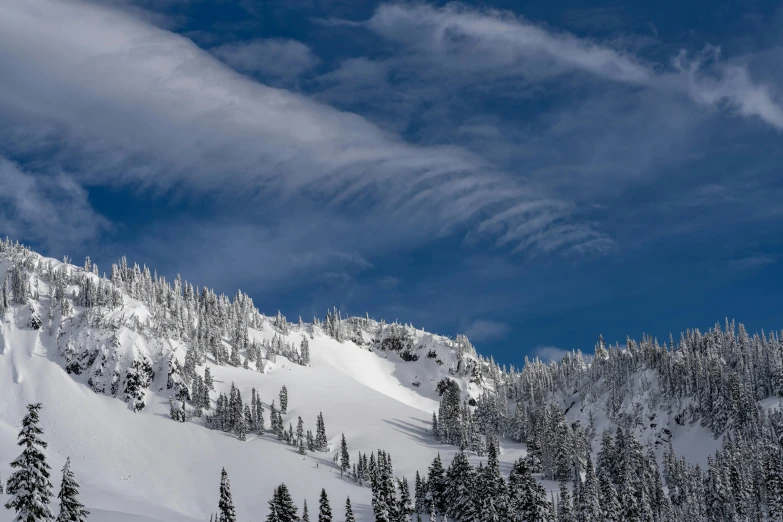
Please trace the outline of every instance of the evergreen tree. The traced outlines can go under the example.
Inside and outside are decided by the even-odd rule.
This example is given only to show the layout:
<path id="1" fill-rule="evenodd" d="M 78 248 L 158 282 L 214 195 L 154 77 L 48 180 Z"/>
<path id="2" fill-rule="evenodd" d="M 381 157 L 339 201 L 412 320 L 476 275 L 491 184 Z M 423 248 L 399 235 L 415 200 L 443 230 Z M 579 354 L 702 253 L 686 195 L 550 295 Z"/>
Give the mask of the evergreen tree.
<path id="1" fill-rule="evenodd" d="M 446 501 L 446 486 L 445 473 L 439 453 L 431 464 L 428 473 L 428 480 L 429 492 L 428 499 L 431 504 L 435 514 L 445 515 L 447 506 Z"/>
<path id="2" fill-rule="evenodd" d="M 47 522 L 52 520 L 53 516 L 49 506 L 52 495 L 52 486 L 49 479 L 50 475 L 50 468 L 42 451 L 48 445 L 40 437 L 43 433 L 39 425 L 39 412 L 42 404 L 28 404 L 26 414 L 22 422 L 22 428 L 18 436 L 18 445 L 24 448 L 22 452 L 11 464 L 11 468 L 16 469 L 9 478 L 7 486 L 7 493 L 12 497 L 5 505 L 6 509 L 13 509 L 17 513 L 15 521 L 20 522 Z"/>
<path id="3" fill-rule="evenodd" d="M 350 457 L 348 452 L 346 438 L 343 432 L 341 439 L 340 462 L 341 473 L 347 471 L 350 467 Z"/>
<path id="4" fill-rule="evenodd" d="M 575 522 L 575 520 L 572 509 L 571 496 L 569 492 L 568 487 L 565 481 L 561 481 L 559 487 L 559 497 L 557 505 L 557 522 Z"/>
<path id="5" fill-rule="evenodd" d="M 320 411 L 317 418 L 316 432 L 314 444 L 315 446 L 315 450 L 320 452 L 327 451 L 328 447 L 328 442 L 325 429 L 325 425 L 323 415 Z"/>
<path id="6" fill-rule="evenodd" d="M 270 427 L 272 432 L 279 435 L 281 428 L 278 424 L 278 414 L 274 399 L 270 406 Z"/>
<path id="7" fill-rule="evenodd" d="M 298 522 L 299 518 L 297 514 L 297 509 L 287 487 L 284 483 L 278 486 L 275 490 L 272 498 L 269 502 L 270 509 L 270 513 L 267 518 L 267 522 Z"/>
<path id="8" fill-rule="evenodd" d="M 510 518 L 515 521 L 522 522 L 549 522 L 550 518 L 551 507 L 546 498 L 546 492 L 543 487 L 538 484 L 532 474 L 526 460 L 521 456 L 515 463 L 509 477 L 509 504 Z"/>
<path id="9" fill-rule="evenodd" d="M 62 470 L 62 480 L 60 490 L 58 497 L 60 500 L 60 510 L 56 522 L 85 522 L 89 513 L 79 501 L 78 497 L 79 493 L 79 486 L 75 479 L 74 475 L 70 468 L 70 458 L 67 458 L 64 466 Z"/>
<path id="10" fill-rule="evenodd" d="M 220 494 L 218 509 L 218 522 L 236 522 L 236 516 L 230 489 L 230 482 L 225 468 L 223 468 L 221 473 Z"/>
<path id="11" fill-rule="evenodd" d="M 399 522 L 406 522 L 413 511 L 411 503 L 411 496 L 408 482 L 406 477 L 403 477 L 402 480 L 397 479 L 397 484 L 399 491 L 399 495 L 395 513 Z"/>
<path id="12" fill-rule="evenodd" d="M 299 415 L 296 431 L 296 445 L 302 447 L 304 442 L 304 434 L 303 419 Z"/>
<path id="13" fill-rule="evenodd" d="M 287 414 L 288 398 L 288 394 L 287 389 L 284 384 L 281 389 L 279 394 L 280 404 L 280 414 Z"/>
<path id="14" fill-rule="evenodd" d="M 446 486 L 445 491 L 447 515 L 457 520 L 471 521 L 476 520 L 478 516 L 476 502 L 474 501 L 476 484 L 476 475 L 474 470 L 463 451 L 456 453 L 446 474 Z"/>
<path id="15" fill-rule="evenodd" d="M 592 460 L 588 454 L 586 465 L 585 479 L 579 490 L 579 494 L 577 515 L 580 522 L 600 522 L 602 517 L 601 513 L 598 482 L 594 470 Z"/>
<path id="16" fill-rule="evenodd" d="M 488 460 L 479 477 L 479 520 L 487 522 L 494 522 L 498 520 L 505 520 L 508 516 L 508 495 L 505 482 L 500 472 L 496 440 L 491 440 L 488 449 Z"/>
<path id="17" fill-rule="evenodd" d="M 309 360 L 311 359 L 309 345 L 307 338 L 303 336 L 300 347 L 300 358 L 302 366 L 309 366 L 311 361 Z"/>
<path id="18" fill-rule="evenodd" d="M 306 500 L 304 500 L 303 503 L 303 509 L 301 518 L 301 522 L 310 522 L 309 517 L 309 513 Z"/>
<path id="19" fill-rule="evenodd" d="M 210 391 L 214 391 L 214 386 L 213 379 L 211 373 L 210 367 L 208 365 L 205 369 L 205 371 L 204 380 L 206 388 Z"/>
<path id="20" fill-rule="evenodd" d="M 319 500 L 319 509 L 318 522 L 332 522 L 332 514 L 331 509 L 325 489 L 322 488 Z"/>
<path id="21" fill-rule="evenodd" d="M 350 498 L 351 497 L 347 497 L 345 507 L 345 522 L 355 522 L 355 518 L 353 514 Z"/>
<path id="22" fill-rule="evenodd" d="M 619 522 L 621 509 L 616 491 L 611 483 L 610 472 L 604 468 L 600 468 L 598 477 L 600 494 L 600 500 L 602 519 L 607 522 Z"/>

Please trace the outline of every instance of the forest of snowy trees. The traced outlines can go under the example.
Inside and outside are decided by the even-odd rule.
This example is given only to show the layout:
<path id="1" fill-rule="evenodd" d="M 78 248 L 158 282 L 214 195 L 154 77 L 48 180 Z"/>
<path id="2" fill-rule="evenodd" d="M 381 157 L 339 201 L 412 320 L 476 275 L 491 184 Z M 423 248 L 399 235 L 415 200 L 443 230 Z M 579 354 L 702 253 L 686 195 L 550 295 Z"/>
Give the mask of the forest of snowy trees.
<path id="1" fill-rule="evenodd" d="M 176 278 L 172 283 L 145 267 L 129 266 L 124 257 L 104 275 L 88 257 L 82 268 L 42 260 L 22 245 L 0 241 L 0 253 L 13 261 L 0 288 L 0 318 L 13 306 L 27 308 L 28 328 L 58 332 L 67 321 L 84 321 L 111 333 L 121 327 L 157 338 L 180 342 L 185 348 L 184 360 L 171 356 L 160 365 L 141 352 L 122 371 L 110 366 L 110 350 L 120 342 L 112 334 L 102 346 L 77 346 L 70 339 L 59 347 L 68 373 L 85 376 L 93 391 L 118 396 L 135 412 L 145 408 L 145 391 L 162 370 L 174 421 L 197 421 L 212 429 L 233 433 L 242 441 L 251 433 L 270 434 L 292 446 L 301 454 L 328 451 L 325 422 L 319 413 L 312 431 L 300 416 L 286 423 L 282 420 L 297 392 L 283 387 L 277 397 L 266 404 L 254 388 L 245 398 L 233 384 L 229 393 L 216 393 L 209 365 L 229 365 L 261 373 L 278 355 L 304 367 L 311 364 L 309 339 L 318 334 L 392 355 L 412 365 L 422 358 L 446 366 L 447 376 L 436 384 L 441 404 L 432 417 L 432 439 L 460 448 L 448 466 L 438 457 L 416 477 L 412 492 L 405 477 L 394 477 L 390 453 L 383 450 L 351 459 L 344 434 L 334 465 L 350 479 L 372 488 L 375 519 L 384 522 L 424 518 L 462 521 L 661 521 L 678 520 L 783 522 L 783 411 L 763 405 L 764 399 L 783 396 L 783 332 L 749 334 L 741 324 L 727 323 L 707 331 L 690 330 L 664 344 L 651 337 L 612 347 L 599 340 L 591 357 L 576 351 L 553 363 L 527 359 L 521 369 L 503 367 L 480 355 L 463 335 L 444 342 L 452 358 L 418 340 L 411 327 L 359 317 L 344 318 L 335 308 L 310 323 L 288 321 L 279 311 L 272 319 L 273 339 L 262 343 L 249 339 L 248 328 L 264 329 L 265 317 L 242 291 L 231 298 Z M 31 406 L 19 441 L 25 448 L 5 489 L 14 498 L 6 505 L 50 517 L 51 486 L 37 426 L 38 406 Z M 635 433 L 654 422 L 650 412 L 665 412 L 679 425 L 700 424 L 721 440 L 720 447 L 704 468 L 691 464 L 664 441 L 639 441 Z M 270 522 L 300 520 L 290 495 L 282 484 L 270 502 Z M 78 486 L 68 463 L 63 470 L 64 508 L 77 514 L 61 520 L 79 520 L 88 514 L 78 502 Z M 526 443 L 527 455 L 502 474 L 496 459 L 503 440 Z M 120 308 L 128 298 L 144 303 L 152 315 L 106 319 L 104 311 Z M 219 520 L 232 520 L 228 476 L 223 474 Z M 43 310 L 38 306 L 40 281 L 48 283 L 52 305 Z M 598 433 L 592 415 L 600 413 L 617 428 Z M 566 415 L 574 407 L 585 413 L 587 423 L 569 422 Z M 559 491 L 547 496 L 539 480 L 559 481 Z M 473 398 L 465 391 L 464 380 L 482 391 Z M 486 460 L 477 467 L 470 463 L 478 456 Z"/>

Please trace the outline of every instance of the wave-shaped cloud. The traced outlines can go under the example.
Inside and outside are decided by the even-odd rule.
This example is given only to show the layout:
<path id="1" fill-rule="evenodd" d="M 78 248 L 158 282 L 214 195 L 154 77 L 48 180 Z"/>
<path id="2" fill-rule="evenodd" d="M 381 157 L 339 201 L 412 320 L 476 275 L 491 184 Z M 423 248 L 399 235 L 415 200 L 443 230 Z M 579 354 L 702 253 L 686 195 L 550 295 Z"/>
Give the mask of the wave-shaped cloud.
<path id="1" fill-rule="evenodd" d="M 57 143 L 57 162 L 74 166 L 82 183 L 131 185 L 184 194 L 240 197 L 259 196 L 266 201 L 294 201 L 302 197 L 340 209 L 393 216 L 398 224 L 445 234 L 457 228 L 470 229 L 483 220 L 491 220 L 490 234 L 508 233 L 503 241 L 530 252 L 587 248 L 600 251 L 611 247 L 612 241 L 592 226 L 575 220 L 570 204 L 559 200 L 555 205 L 532 205 L 524 212 L 518 205 L 549 198 L 463 149 L 450 146 L 415 146 L 387 133 L 365 119 L 284 90 L 271 88 L 238 74 L 187 39 L 119 11 L 86 2 L 35 0 L 7 3 L 0 18 L 0 48 L 15 50 L 0 54 L 0 115 L 15 114 L 0 125 L 3 135 L 18 134 L 19 124 L 46 126 L 49 143 Z"/>
<path id="2" fill-rule="evenodd" d="M 576 71 L 586 73 L 602 79 L 686 96 L 699 105 L 710 108 L 728 106 L 743 116 L 756 117 L 779 130 L 783 130 L 783 107 L 769 86 L 753 81 L 744 66 L 720 61 L 718 48 L 708 47 L 698 56 L 691 59 L 683 52 L 673 58 L 669 67 L 661 68 L 622 51 L 562 32 L 552 31 L 506 12 L 477 10 L 453 3 L 440 8 L 422 4 L 386 4 L 379 7 L 373 16 L 364 25 L 383 37 L 406 47 L 413 56 L 427 59 L 437 68 L 447 68 L 460 73 L 511 77 L 515 76 L 538 80 Z"/>

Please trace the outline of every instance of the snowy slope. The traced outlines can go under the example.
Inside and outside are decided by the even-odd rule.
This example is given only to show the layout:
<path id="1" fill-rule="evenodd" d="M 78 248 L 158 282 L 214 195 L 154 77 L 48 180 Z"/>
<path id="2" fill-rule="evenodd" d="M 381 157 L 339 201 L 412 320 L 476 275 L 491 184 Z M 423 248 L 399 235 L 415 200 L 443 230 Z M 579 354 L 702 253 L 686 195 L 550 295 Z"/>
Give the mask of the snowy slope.
<path id="1" fill-rule="evenodd" d="M 283 423 L 296 425 L 299 415 L 313 432 L 318 414 L 323 411 L 330 451 L 302 456 L 271 433 L 239 441 L 235 435 L 206 429 L 203 418 L 174 423 L 169 416 L 168 370 L 173 359 L 182 365 L 192 336 L 177 333 L 176 323 L 189 324 L 195 319 L 186 311 L 176 320 L 123 289 L 118 306 L 68 307 L 55 306 L 57 292 L 65 292 L 75 304 L 81 291 L 75 281 L 88 279 L 96 285 L 107 283 L 80 268 L 16 249 L 16 254 L 0 253 L 0 282 L 20 263 L 27 267 L 30 303 L 12 305 L 0 319 L 0 477 L 9 478 L 9 463 L 19 452 L 15 442 L 26 403 L 41 402 L 44 406 L 41 417 L 55 488 L 59 485 L 59 471 L 68 455 L 81 487 L 82 499 L 98 522 L 205 521 L 216 510 L 220 469 L 227 468 L 240 521 L 263 520 L 273 488 L 285 481 L 300 509 L 305 498 L 313 512 L 321 488 L 326 488 L 339 521 L 345 497 L 350 495 L 358 521 L 373 520 L 369 489 L 341 476 L 332 460 L 344 432 L 351 456 L 383 449 L 391 453 L 395 475 L 413 478 L 417 470 L 424 472 L 438 452 L 447 465 L 458 448 L 438 443 L 430 434 L 432 413 L 438 409 L 437 383 L 446 377 L 456 380 L 464 396 L 478 398 L 482 393 L 497 394 L 499 368 L 479 356 L 464 337 L 453 340 L 406 326 L 359 319 L 341 322 L 340 342 L 326 332 L 327 324 L 275 325 L 275 319 L 249 313 L 248 340 L 268 346 L 275 339 L 294 348 L 307 338 L 312 363 L 305 367 L 280 355 L 264 361 L 264 372 L 206 361 L 216 381 L 211 401 L 234 384 L 248 400 L 254 387 L 265 404 L 267 430 L 269 426 L 269 405 L 284 384 L 289 392 L 289 407 Z M 680 423 L 675 418 L 686 405 L 656 403 L 657 378 L 648 370 L 636 374 L 619 412 L 638 419 L 632 429 L 641 442 L 661 452 L 670 441 L 676 453 L 702 465 L 722 441 L 698 423 Z M 565 411 L 567 422 L 587 426 L 591 412 L 597 433 L 617 426 L 605 416 L 607 395 L 599 383 L 586 402 L 583 390 L 556 391 L 550 398 Z M 502 440 L 501 469 L 507 474 L 512 462 L 525 452 L 524 445 Z M 71 284 L 58 289 L 51 276 L 66 270 Z M 128 392 L 130 375 L 144 374 L 142 388 Z M 11 513 L 0 509 L 0 522 L 11 521 Z M 781 401 L 769 398 L 764 407 L 773 408 Z M 40 329 L 30 326 L 40 317 Z M 195 368 L 202 376 L 206 365 Z M 591 449 L 598 450 L 598 436 Z"/>
<path id="2" fill-rule="evenodd" d="M 323 411 L 332 452 L 302 456 L 270 434 L 240 442 L 235 436 L 206 429 L 200 422 L 174 423 L 169 417 L 169 395 L 160 366 L 172 351 L 181 359 L 184 355 L 179 342 L 151 338 L 122 327 L 113 332 L 79 317 L 86 312 L 77 308 L 72 317 L 64 318 L 60 339 L 45 326 L 37 331 L 26 327 L 31 312 L 27 306 L 15 305 L 0 323 L 0 473 L 7 480 L 10 462 L 18 453 L 15 440 L 26 403 L 43 402 L 42 424 L 49 447 L 47 453 L 57 488 L 57 473 L 68 455 L 82 488 L 83 501 L 95 514 L 94 520 L 119 521 L 178 521 L 207 520 L 216 507 L 220 468 L 226 466 L 240 519 L 257 521 L 266 515 L 268 499 L 275 485 L 285 481 L 299 506 L 304 498 L 314 507 L 321 487 L 325 487 L 338 513 L 347 495 L 351 497 L 358 520 L 371 520 L 370 490 L 341 477 L 331 458 L 345 432 L 351 456 L 384 448 L 392 454 L 396 474 L 412 476 L 417 469 L 424 471 L 438 451 L 448 463 L 456 448 L 436 443 L 429 435 L 431 415 L 438 405 L 434 385 L 446 372 L 445 366 L 428 359 L 406 364 L 394 353 L 378 353 L 345 340 L 342 344 L 318 332 L 310 339 L 311 367 L 297 365 L 280 356 L 263 372 L 228 366 L 212 366 L 216 389 L 227 391 L 233 381 L 246 398 L 254 386 L 268 406 L 285 384 L 289 391 L 289 409 L 284 418 L 286 426 L 301 414 L 307 429 L 314 429 L 317 414 Z M 107 375 L 116 367 L 121 375 L 135 357 L 150 357 L 157 373 L 146 395 L 144 410 L 136 413 L 121 399 L 94 392 L 86 383 L 87 375 L 68 375 L 60 348 L 71 342 L 105 347 L 113 334 L 119 345 L 108 344 Z M 123 308 L 103 314 L 104 322 L 137 314 L 143 322 L 152 314 L 144 305 L 125 296 Z M 43 281 L 36 282 L 40 296 L 33 304 L 44 318 L 47 314 L 49 289 Z M 270 339 L 278 333 L 266 319 L 262 330 L 251 329 L 250 338 Z M 504 445 L 503 463 L 510 463 L 521 454 L 521 445 Z M 0 521 L 10 520 L 10 513 L 0 509 Z M 293 332 L 290 340 L 301 340 L 301 333 Z M 9 267 L 8 259 L 0 267 L 3 272 Z"/>

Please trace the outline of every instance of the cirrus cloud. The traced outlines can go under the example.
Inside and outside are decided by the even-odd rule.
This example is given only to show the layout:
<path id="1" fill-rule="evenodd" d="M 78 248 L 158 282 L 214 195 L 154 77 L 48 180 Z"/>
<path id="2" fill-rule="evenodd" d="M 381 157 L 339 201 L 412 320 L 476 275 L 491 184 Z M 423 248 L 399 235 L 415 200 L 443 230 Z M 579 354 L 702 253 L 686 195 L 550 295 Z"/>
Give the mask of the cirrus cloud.
<path id="1" fill-rule="evenodd" d="M 473 228 L 483 220 L 492 220 L 491 235 L 513 230 L 513 246 L 525 252 L 604 251 L 613 247 L 613 241 L 591 224 L 574 217 L 578 209 L 566 201 L 531 206 L 527 211 L 514 211 L 520 203 L 552 200 L 539 188 L 533 188 L 472 153 L 455 146 L 416 146 L 388 133 L 356 114 L 343 112 L 289 91 L 269 87 L 234 72 L 189 40 L 116 10 L 78 1 L 35 0 L 7 5 L 0 21 L 0 46 L 19 51 L 0 54 L 0 116 L 14 114 L 0 125 L 0 137 L 18 132 L 17 121 L 42 121 L 55 130 L 58 152 L 51 157 L 59 164 L 78 164 L 79 181 L 92 185 L 133 186 L 185 195 L 258 199 L 274 206 L 300 198 L 353 214 L 393 216 L 398 226 L 429 231 L 431 237 Z"/>

